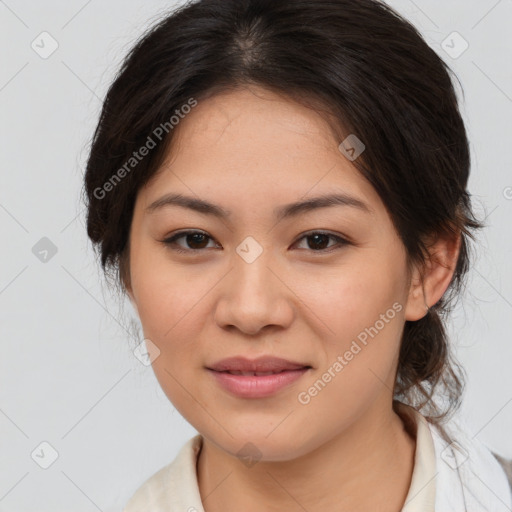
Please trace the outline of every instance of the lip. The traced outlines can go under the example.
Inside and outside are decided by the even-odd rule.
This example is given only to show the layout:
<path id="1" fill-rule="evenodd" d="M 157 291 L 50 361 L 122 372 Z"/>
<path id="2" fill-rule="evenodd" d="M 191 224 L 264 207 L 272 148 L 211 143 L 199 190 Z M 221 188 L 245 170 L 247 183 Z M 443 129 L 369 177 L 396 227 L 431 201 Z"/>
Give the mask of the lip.
<path id="1" fill-rule="evenodd" d="M 239 397 L 248 398 L 263 398 L 273 395 L 282 389 L 290 385 L 302 377 L 311 368 L 304 368 L 293 370 L 286 370 L 270 375 L 263 375 L 259 376 L 251 375 L 236 375 L 225 372 L 222 372 L 209 369 L 219 384 L 227 391 Z"/>
<path id="2" fill-rule="evenodd" d="M 287 360 L 282 358 L 271 356 L 261 356 L 255 359 L 251 359 L 241 356 L 236 356 L 220 360 L 206 368 L 216 371 L 231 371 L 254 372 L 261 372 L 291 370 L 296 370 L 307 367 L 312 367 L 309 364 Z"/>
<path id="3" fill-rule="evenodd" d="M 271 396 L 294 383 L 313 367 L 309 365 L 271 356 L 263 356 L 256 359 L 250 360 L 244 357 L 234 357 L 222 360 L 207 368 L 214 377 L 217 383 L 227 391 L 239 397 L 246 398 L 262 398 Z M 227 373 L 230 371 L 237 372 L 275 372 L 267 375 L 248 375 Z"/>

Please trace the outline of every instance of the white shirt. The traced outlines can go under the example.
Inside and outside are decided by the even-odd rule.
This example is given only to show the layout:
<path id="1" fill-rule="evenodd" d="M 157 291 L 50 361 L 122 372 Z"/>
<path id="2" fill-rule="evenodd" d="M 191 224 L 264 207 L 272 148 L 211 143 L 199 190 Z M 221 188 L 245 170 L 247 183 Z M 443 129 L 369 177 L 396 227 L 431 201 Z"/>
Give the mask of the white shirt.
<path id="1" fill-rule="evenodd" d="M 183 445 L 173 462 L 159 470 L 140 486 L 124 508 L 123 512 L 205 512 L 202 503 L 198 483 L 196 470 L 197 458 L 202 446 L 202 436 L 198 434 Z M 424 417 L 411 407 L 401 404 L 400 411 L 410 415 L 416 426 L 416 439 L 415 458 L 411 482 L 402 512 L 434 512 L 435 502 L 435 487 L 436 465 L 434 443 L 428 425 Z"/>

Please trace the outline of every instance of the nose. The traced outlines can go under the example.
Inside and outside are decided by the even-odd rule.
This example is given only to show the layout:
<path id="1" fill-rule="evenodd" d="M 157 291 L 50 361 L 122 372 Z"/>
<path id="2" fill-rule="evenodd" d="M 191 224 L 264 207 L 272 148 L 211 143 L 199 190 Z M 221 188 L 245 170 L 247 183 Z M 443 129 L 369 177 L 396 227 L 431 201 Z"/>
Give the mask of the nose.
<path id="1" fill-rule="evenodd" d="M 237 329 L 245 334 L 253 336 L 258 334 L 262 330 L 286 328 L 292 323 L 295 314 L 294 295 L 283 271 L 267 257 L 270 251 L 265 251 L 254 261 L 248 262 L 237 255 L 233 260 L 233 268 L 219 284 L 220 295 L 217 304 L 214 318 L 218 326 L 224 329 Z"/>

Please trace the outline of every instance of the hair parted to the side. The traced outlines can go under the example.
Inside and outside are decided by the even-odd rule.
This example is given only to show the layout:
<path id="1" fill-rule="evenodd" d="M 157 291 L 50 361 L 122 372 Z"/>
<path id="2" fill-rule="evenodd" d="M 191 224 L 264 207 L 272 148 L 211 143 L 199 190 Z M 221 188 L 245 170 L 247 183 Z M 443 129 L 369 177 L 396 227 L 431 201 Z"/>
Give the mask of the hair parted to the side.
<path id="1" fill-rule="evenodd" d="M 472 231 L 485 225 L 474 217 L 467 188 L 470 165 L 469 145 L 448 66 L 423 39 L 417 30 L 387 5 L 376 0 L 201 0 L 186 3 L 152 26 L 133 46 L 107 93 L 91 146 L 84 179 L 84 198 L 87 208 L 87 232 L 101 258 L 103 272 L 123 287 L 129 282 L 129 234 L 136 194 L 155 175 L 167 153 L 173 134 L 172 128 L 146 156 L 127 169 L 126 164 L 159 126 L 164 125 L 193 98 L 197 103 L 216 94 L 252 84 L 262 86 L 318 111 L 328 120 L 340 143 L 348 134 L 355 134 L 367 148 L 353 163 L 379 194 L 407 251 L 410 269 L 414 263 L 424 267 L 429 259 L 428 241 L 438 236 L 461 237 L 460 252 L 452 282 L 444 295 L 421 320 L 405 322 L 395 388 L 395 397 L 418 408 L 432 422 L 439 423 L 459 406 L 464 383 L 462 371 L 452 357 L 444 321 L 462 290 L 469 263 L 469 241 L 475 237 Z M 121 167 L 123 178 L 111 186 L 104 186 Z M 440 395 L 443 407 L 433 399 Z"/>

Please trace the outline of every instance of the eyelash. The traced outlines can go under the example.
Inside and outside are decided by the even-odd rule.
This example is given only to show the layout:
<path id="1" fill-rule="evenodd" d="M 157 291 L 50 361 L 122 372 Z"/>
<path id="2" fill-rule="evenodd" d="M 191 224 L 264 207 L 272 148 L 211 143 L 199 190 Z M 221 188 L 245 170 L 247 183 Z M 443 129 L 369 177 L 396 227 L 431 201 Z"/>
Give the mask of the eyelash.
<path id="1" fill-rule="evenodd" d="M 193 230 L 191 231 L 183 231 L 161 241 L 168 248 L 179 253 L 198 253 L 207 249 L 184 249 L 177 245 L 176 241 L 189 235 L 198 234 L 205 235 L 208 239 L 213 240 L 207 233 L 197 230 Z M 314 235 L 325 235 L 338 242 L 338 247 L 334 246 L 327 249 L 323 249 L 317 250 L 309 249 L 310 252 L 317 253 L 330 253 L 352 243 L 346 239 L 338 235 L 335 235 L 329 232 L 319 231 L 311 231 L 306 233 L 294 243 L 296 243 L 302 240 L 302 239 L 310 237 Z"/>

